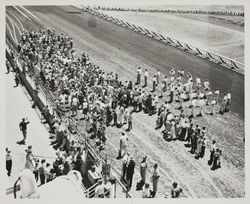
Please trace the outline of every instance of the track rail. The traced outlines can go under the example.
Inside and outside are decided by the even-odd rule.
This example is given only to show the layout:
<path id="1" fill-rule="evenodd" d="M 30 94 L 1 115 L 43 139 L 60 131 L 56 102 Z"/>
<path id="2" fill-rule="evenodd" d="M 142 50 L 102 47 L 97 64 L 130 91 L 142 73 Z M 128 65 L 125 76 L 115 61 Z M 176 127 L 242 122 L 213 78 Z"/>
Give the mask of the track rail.
<path id="1" fill-rule="evenodd" d="M 240 73 L 240 74 L 244 75 L 244 69 L 245 65 L 244 64 L 237 61 L 221 55 L 193 46 L 181 41 L 175 39 L 171 37 L 165 36 L 160 33 L 129 23 L 117 18 L 108 15 L 96 10 L 89 7 L 84 6 L 80 5 L 76 6 L 74 5 L 73 7 L 77 8 L 84 12 L 86 12 L 110 22 L 120 26 L 124 27 L 133 31 L 147 36 L 161 42 L 179 49 L 211 62 L 218 64 L 230 70 Z"/>

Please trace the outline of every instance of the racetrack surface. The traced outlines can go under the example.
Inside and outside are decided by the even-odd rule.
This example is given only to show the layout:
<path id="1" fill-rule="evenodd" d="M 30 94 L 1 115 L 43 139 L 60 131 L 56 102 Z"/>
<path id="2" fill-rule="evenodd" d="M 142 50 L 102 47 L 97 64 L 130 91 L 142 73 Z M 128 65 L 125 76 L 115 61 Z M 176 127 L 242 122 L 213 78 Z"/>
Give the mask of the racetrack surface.
<path id="1" fill-rule="evenodd" d="M 200 76 L 202 80 L 209 79 L 213 88 L 220 87 L 222 91 L 229 90 L 232 94 L 232 110 L 241 116 L 232 113 L 222 116 L 207 116 L 203 119 L 199 120 L 195 119 L 194 122 L 203 125 L 207 126 L 209 131 L 208 136 L 208 140 L 217 139 L 224 153 L 223 167 L 213 172 L 210 169 L 206 162 L 209 156 L 208 149 L 204 159 L 196 161 L 184 146 L 182 142 L 177 141 L 168 143 L 162 139 L 161 132 L 154 129 L 156 117 L 140 113 L 134 114 L 133 130 L 128 134 L 129 138 L 129 150 L 134 157 L 137 164 L 133 186 L 131 192 L 132 195 L 139 197 L 141 193 L 134 190 L 135 183 L 139 180 L 138 164 L 144 154 L 148 154 L 149 162 L 148 180 L 149 182 L 153 163 L 158 162 L 160 170 L 160 176 L 158 197 L 171 188 L 171 182 L 176 179 L 183 188 L 186 197 L 244 197 L 244 181 L 245 177 L 244 170 L 244 144 L 242 140 L 244 135 L 244 103 L 244 76 L 226 69 L 220 66 L 174 48 L 134 32 L 105 21 L 86 13 L 79 13 L 79 10 L 69 6 L 44 6 L 40 7 L 30 6 L 25 7 L 34 14 L 38 19 L 26 12 L 25 14 L 29 16 L 30 20 L 21 15 L 15 8 L 9 6 L 8 10 L 14 13 L 19 18 L 26 29 L 53 28 L 58 32 L 66 33 L 72 37 L 74 41 L 76 51 L 79 53 L 83 50 L 89 54 L 92 62 L 98 65 L 105 71 L 113 71 L 118 73 L 121 79 L 135 81 L 136 70 L 137 66 L 148 69 L 151 77 L 158 69 L 163 73 L 169 73 L 170 68 L 184 69 L 185 73 L 190 72 L 194 77 Z M 119 144 L 120 129 L 110 127 L 106 129 L 109 143 L 106 148 L 113 165 L 120 170 L 121 168 L 121 162 L 114 159 L 117 155 L 118 144 Z"/>
<path id="2" fill-rule="evenodd" d="M 130 23 L 137 25 L 162 34 L 169 37 L 186 43 L 191 45 L 226 57 L 244 63 L 244 26 L 242 26 L 226 21 L 228 19 L 232 19 L 235 21 L 240 22 L 244 21 L 244 17 L 234 16 L 224 16 L 196 14 L 174 14 L 151 12 L 143 12 L 121 11 L 107 11 L 99 11 L 109 15 L 115 17 L 124 21 Z"/>

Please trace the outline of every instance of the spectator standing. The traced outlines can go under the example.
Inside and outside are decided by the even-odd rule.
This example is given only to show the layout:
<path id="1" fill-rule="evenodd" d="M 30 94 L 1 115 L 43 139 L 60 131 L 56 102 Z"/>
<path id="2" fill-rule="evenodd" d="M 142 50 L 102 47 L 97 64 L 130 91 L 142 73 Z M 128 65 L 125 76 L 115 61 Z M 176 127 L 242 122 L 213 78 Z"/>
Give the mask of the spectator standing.
<path id="1" fill-rule="evenodd" d="M 208 162 L 209 165 L 212 165 L 214 157 L 214 155 L 216 148 L 216 142 L 214 139 L 212 142 L 212 145 L 210 149 L 210 160 Z"/>
<path id="2" fill-rule="evenodd" d="M 212 165 L 211 170 L 214 170 L 218 168 L 218 161 L 220 154 L 220 150 L 218 149 L 217 148 L 213 155 L 213 161 Z"/>
<path id="3" fill-rule="evenodd" d="M 40 184 L 41 185 L 45 184 L 46 179 L 45 175 L 46 161 L 45 159 L 42 159 L 39 169 Z"/>
<path id="4" fill-rule="evenodd" d="M 9 151 L 8 148 L 6 148 L 6 165 L 7 175 L 10 176 L 11 176 L 12 164 L 12 157 L 10 153 L 11 153 L 10 149 Z"/>
<path id="5" fill-rule="evenodd" d="M 144 73 L 144 87 L 147 87 L 148 73 L 147 68 Z"/>
<path id="6" fill-rule="evenodd" d="M 37 106 L 38 100 L 38 89 L 36 89 L 38 88 L 34 89 L 33 94 L 33 101 L 32 108 L 35 108 Z"/>
<path id="7" fill-rule="evenodd" d="M 232 110 L 231 109 L 231 93 L 229 92 L 227 92 L 227 99 L 226 106 L 225 110 L 228 111 Z"/>
<path id="8" fill-rule="evenodd" d="M 130 131 L 132 128 L 132 111 L 129 112 L 128 121 L 128 129 L 127 127 L 126 131 Z"/>
<path id="9" fill-rule="evenodd" d="M 140 164 L 140 174 L 141 178 L 140 182 L 138 182 L 136 186 L 136 190 L 142 190 L 143 187 L 145 183 L 146 179 L 147 161 L 146 163 L 147 156 L 144 156 Z"/>
<path id="10" fill-rule="evenodd" d="M 155 74 L 153 77 L 153 88 L 151 92 L 155 92 L 156 88 L 157 80 L 157 76 Z"/>
<path id="11" fill-rule="evenodd" d="M 136 84 L 139 85 L 141 80 L 141 74 L 142 72 L 141 67 L 138 67 L 137 72 L 137 80 Z"/>
<path id="12" fill-rule="evenodd" d="M 130 157 L 130 153 L 126 153 L 123 158 L 122 163 L 122 179 L 124 182 L 126 177 L 127 171 L 127 169 Z"/>
<path id="13" fill-rule="evenodd" d="M 133 157 L 130 157 L 129 162 L 127 166 L 126 181 L 127 179 L 128 185 L 128 189 L 131 189 L 132 185 L 133 178 L 135 165 L 135 161 L 134 161 Z"/>
<path id="14" fill-rule="evenodd" d="M 32 146 L 28 146 L 28 148 L 24 151 L 28 154 L 26 154 L 26 159 L 25 168 L 27 168 L 31 170 L 33 172 L 35 164 L 35 160 L 33 155 L 32 152 Z"/>
<path id="15" fill-rule="evenodd" d="M 141 162 L 140 166 L 140 170 L 141 182 L 143 183 L 142 187 L 145 183 L 146 179 L 147 161 L 145 160 L 147 160 L 147 156 L 144 156 Z"/>
<path id="16" fill-rule="evenodd" d="M 21 122 L 19 124 L 20 131 L 22 131 L 23 136 L 23 140 L 20 141 L 16 143 L 21 144 L 25 145 L 25 141 L 27 136 L 27 124 L 29 124 L 30 123 L 27 118 L 25 119 L 24 117 Z"/>
<path id="17" fill-rule="evenodd" d="M 203 158 L 205 154 L 206 144 L 207 146 L 207 141 L 206 137 L 203 137 L 202 144 L 201 153 L 200 154 L 200 158 Z"/>
<path id="18" fill-rule="evenodd" d="M 6 67 L 7 71 L 6 74 L 9 74 L 10 70 L 10 65 L 9 61 L 6 60 Z"/>
<path id="19" fill-rule="evenodd" d="M 119 159 L 123 157 L 127 152 L 127 144 L 128 138 L 124 131 L 122 131 L 122 134 L 120 138 L 120 146 L 119 153 L 117 159 Z"/>
<path id="20" fill-rule="evenodd" d="M 17 71 L 15 71 L 14 78 L 16 85 L 15 87 L 18 87 L 20 80 L 20 79 L 19 75 Z"/>
<path id="21" fill-rule="evenodd" d="M 37 165 L 39 165 L 39 161 L 38 158 L 35 162 L 35 165 L 33 173 L 34 173 L 36 182 L 38 182 L 39 177 L 39 173 L 38 170 L 39 166 Z"/>
<path id="22" fill-rule="evenodd" d="M 155 196 L 157 192 L 158 186 L 159 176 L 160 178 L 158 171 L 158 165 L 156 162 L 153 167 L 152 182 L 153 189 L 151 195 L 152 197 L 156 197 Z"/>
<path id="23" fill-rule="evenodd" d="M 156 80 L 156 84 L 157 86 L 160 82 L 160 76 L 161 74 L 159 70 L 157 71 Z"/>

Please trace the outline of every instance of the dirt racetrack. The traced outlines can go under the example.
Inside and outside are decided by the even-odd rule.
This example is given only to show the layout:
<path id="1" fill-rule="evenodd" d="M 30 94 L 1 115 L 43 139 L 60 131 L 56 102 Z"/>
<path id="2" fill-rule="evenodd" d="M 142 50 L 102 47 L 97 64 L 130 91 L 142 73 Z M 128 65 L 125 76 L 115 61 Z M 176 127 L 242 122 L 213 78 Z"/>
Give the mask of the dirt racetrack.
<path id="1" fill-rule="evenodd" d="M 245 187 L 245 160 L 244 162 L 245 149 L 243 140 L 244 134 L 244 76 L 226 69 L 220 66 L 168 46 L 144 36 L 125 29 L 86 13 L 79 13 L 79 10 L 69 6 L 55 6 L 57 7 L 46 6 L 39 7 L 31 6 L 25 7 L 34 14 L 39 19 L 37 19 L 26 13 L 32 20 L 28 20 L 19 13 L 12 6 L 7 9 L 14 13 L 21 21 L 24 27 L 29 30 L 49 27 L 54 29 L 58 32 L 66 33 L 73 38 L 76 51 L 79 53 L 83 50 L 89 54 L 92 62 L 100 66 L 103 70 L 117 72 L 122 79 L 135 81 L 136 67 L 140 66 L 143 68 L 148 68 L 150 76 L 158 69 L 163 73 L 169 73 L 170 68 L 184 69 L 185 73 L 190 72 L 194 77 L 199 76 L 203 80 L 208 78 L 213 88 L 220 87 L 222 92 L 228 90 L 232 93 L 232 104 L 233 112 L 222 116 L 206 116 L 202 119 L 195 119 L 194 123 L 205 125 L 208 129 L 208 140 L 216 139 L 223 152 L 223 167 L 215 171 L 211 171 L 207 163 L 209 155 L 208 148 L 204 159 L 200 160 L 195 160 L 181 141 L 170 142 L 166 142 L 162 137 L 160 130 L 155 130 L 155 124 L 156 116 L 151 116 L 141 113 L 134 114 L 134 127 L 129 134 L 129 150 L 134 157 L 137 164 L 131 194 L 140 198 L 141 192 L 135 191 L 135 185 L 139 178 L 139 162 L 144 154 L 147 154 L 149 159 L 149 167 L 147 179 L 149 182 L 153 163 L 158 162 L 160 170 L 159 190 L 157 196 L 160 197 L 171 188 L 171 184 L 173 180 L 178 181 L 184 190 L 185 197 L 200 197 L 204 198 L 213 197 L 244 197 Z M 109 143 L 106 148 L 109 158 L 117 169 L 121 169 L 121 160 L 114 160 L 117 155 L 117 151 L 121 129 L 110 127 L 107 130 L 107 136 Z M 151 82 L 147 90 L 151 90 Z"/>

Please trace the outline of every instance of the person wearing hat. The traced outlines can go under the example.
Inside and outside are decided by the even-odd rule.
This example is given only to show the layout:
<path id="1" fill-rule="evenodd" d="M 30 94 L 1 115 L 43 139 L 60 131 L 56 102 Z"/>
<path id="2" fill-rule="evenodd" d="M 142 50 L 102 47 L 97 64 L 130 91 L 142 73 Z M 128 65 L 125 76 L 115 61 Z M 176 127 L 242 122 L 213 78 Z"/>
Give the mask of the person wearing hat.
<path id="1" fill-rule="evenodd" d="M 12 152 L 7 148 L 6 149 L 6 165 L 7 175 L 10 176 L 11 176 L 12 162 L 12 157 L 10 153 Z"/>
<path id="2" fill-rule="evenodd" d="M 21 144 L 25 145 L 25 141 L 27 136 L 27 124 L 29 124 L 30 123 L 27 118 L 25 119 L 26 118 L 22 118 L 22 120 L 19 124 L 20 131 L 22 131 L 23 136 L 23 140 L 22 140 L 16 143 Z"/>

